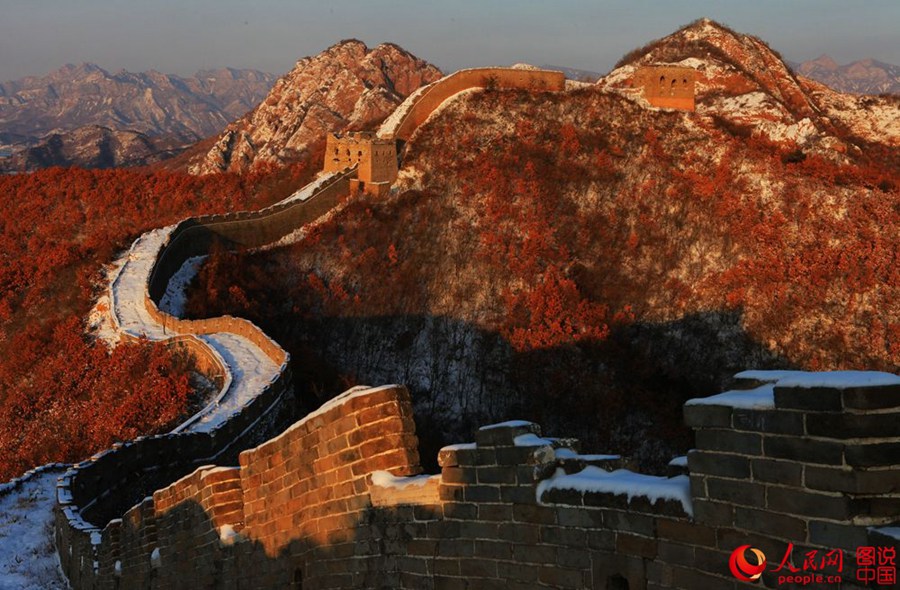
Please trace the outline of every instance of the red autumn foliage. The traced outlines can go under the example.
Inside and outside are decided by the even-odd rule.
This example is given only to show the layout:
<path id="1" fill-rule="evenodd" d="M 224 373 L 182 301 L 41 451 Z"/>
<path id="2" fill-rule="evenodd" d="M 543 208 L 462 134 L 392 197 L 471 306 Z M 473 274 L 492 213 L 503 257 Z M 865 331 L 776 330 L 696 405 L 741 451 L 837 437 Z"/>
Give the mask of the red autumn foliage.
<path id="1" fill-rule="evenodd" d="M 38 464 L 50 461 L 76 461 L 114 442 L 169 429 L 190 409 L 189 362 L 166 348 L 144 344 L 118 346 L 113 350 L 85 335 L 85 320 L 95 297 L 104 286 L 102 267 L 143 231 L 174 222 L 189 215 L 255 208 L 272 202 L 303 182 L 313 171 L 304 164 L 284 170 L 260 169 L 246 176 L 218 175 L 195 177 L 177 173 L 134 169 L 105 170 L 50 169 L 30 174 L 0 176 L 0 409 L 0 480 L 4 480 Z M 239 287 L 230 294 L 240 300 Z"/>
<path id="2" fill-rule="evenodd" d="M 431 120 L 407 147 L 404 163 L 417 173 L 416 189 L 382 198 L 361 197 L 293 247 L 240 257 L 238 271 L 203 278 L 217 285 L 246 284 L 260 271 L 271 279 L 245 291 L 252 308 L 290 310 L 296 321 L 269 325 L 289 339 L 303 340 L 302 332 L 318 320 L 329 339 L 342 328 L 330 318 L 452 317 L 502 336 L 521 360 L 517 395 L 532 396 L 536 410 L 557 410 L 559 392 L 570 392 L 584 414 L 603 413 L 605 425 L 623 417 L 616 408 L 654 412 L 654 430 L 674 435 L 683 430 L 677 409 L 687 396 L 713 392 L 725 373 L 747 365 L 702 365 L 724 357 L 712 355 L 683 359 L 712 377 L 686 373 L 678 344 L 696 336 L 678 322 L 697 316 L 717 330 L 724 315 L 737 316 L 739 333 L 754 345 L 752 352 L 716 342 L 701 351 L 720 346 L 731 362 L 777 361 L 802 368 L 895 370 L 900 360 L 896 317 L 900 310 L 900 238 L 893 229 L 900 221 L 896 157 L 873 146 L 839 162 L 811 152 L 797 158 L 797 145 L 779 143 L 692 115 L 647 111 L 621 98 L 589 89 L 561 95 L 490 91 L 463 98 Z M 631 359 L 633 343 L 612 338 L 623 327 L 652 326 L 668 337 L 665 354 Z M 198 296 L 192 304 L 197 315 L 227 313 L 228 309 Z"/>

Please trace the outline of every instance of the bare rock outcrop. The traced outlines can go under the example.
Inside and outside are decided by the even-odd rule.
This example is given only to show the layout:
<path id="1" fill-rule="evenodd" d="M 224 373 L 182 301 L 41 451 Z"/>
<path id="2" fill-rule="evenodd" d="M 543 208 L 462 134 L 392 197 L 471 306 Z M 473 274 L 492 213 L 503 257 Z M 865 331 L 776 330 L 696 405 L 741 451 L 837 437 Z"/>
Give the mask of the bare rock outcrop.
<path id="1" fill-rule="evenodd" d="M 441 77 L 441 72 L 435 67 L 392 44 L 383 44 L 371 50 L 358 40 L 345 40 L 314 56 L 301 59 L 291 71 L 277 81 L 269 94 L 257 108 L 229 126 L 210 144 L 188 156 L 188 169 L 195 174 L 245 170 L 257 163 L 286 163 L 328 132 L 361 129 L 379 122 L 416 89 Z"/>

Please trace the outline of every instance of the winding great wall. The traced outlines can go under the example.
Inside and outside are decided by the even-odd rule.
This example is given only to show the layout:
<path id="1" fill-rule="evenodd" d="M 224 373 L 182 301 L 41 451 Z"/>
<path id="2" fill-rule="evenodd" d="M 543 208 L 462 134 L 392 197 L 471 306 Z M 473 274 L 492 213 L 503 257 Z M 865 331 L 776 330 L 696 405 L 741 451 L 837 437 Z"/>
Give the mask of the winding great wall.
<path id="1" fill-rule="evenodd" d="M 696 431 L 697 448 L 671 464 L 669 478 L 626 471 L 620 456 L 580 454 L 576 440 L 543 437 L 537 424 L 516 421 L 480 428 L 473 441 L 440 450 L 441 473 L 422 476 L 410 396 L 402 386 L 351 389 L 290 426 L 293 393 L 287 353 L 252 323 L 234 317 L 184 321 L 159 309 L 170 280 L 190 258 L 207 253 L 213 241 L 250 248 L 270 244 L 322 216 L 353 190 L 383 191 L 397 175 L 390 158 L 348 152 L 349 142 L 367 142 L 396 151 L 439 106 L 463 90 L 487 86 L 561 92 L 566 84 L 560 72 L 489 68 L 460 71 L 418 91 L 373 136 L 332 139 L 323 176 L 286 200 L 261 211 L 191 218 L 138 238 L 110 288 L 112 319 L 122 337 L 161 340 L 186 349 L 221 391 L 216 400 L 169 435 L 145 437 L 115 447 L 74 466 L 59 480 L 55 533 L 61 565 L 73 588 L 579 588 L 734 588 L 744 585 L 728 570 L 731 553 L 744 544 L 762 551 L 771 563 L 756 586 L 775 587 L 786 571 L 773 571 L 791 543 L 798 569 L 810 550 L 831 557 L 817 572 L 845 579 L 843 588 L 855 588 L 857 546 L 897 547 L 900 531 L 892 526 L 900 519 L 900 377 L 882 373 L 747 372 L 737 375 L 738 390 L 687 403 L 684 418 Z M 686 89 L 694 80 L 680 74 Z"/>

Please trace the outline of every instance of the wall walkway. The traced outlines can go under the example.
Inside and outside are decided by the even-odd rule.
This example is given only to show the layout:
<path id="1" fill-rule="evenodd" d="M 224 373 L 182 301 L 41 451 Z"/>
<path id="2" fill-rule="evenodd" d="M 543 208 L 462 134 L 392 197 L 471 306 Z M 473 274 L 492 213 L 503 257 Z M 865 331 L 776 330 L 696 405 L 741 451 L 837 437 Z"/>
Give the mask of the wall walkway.
<path id="1" fill-rule="evenodd" d="M 579 454 L 577 440 L 542 437 L 536 423 L 512 422 L 480 428 L 473 443 L 448 446 L 439 453 L 440 474 L 422 476 L 409 396 L 402 386 L 352 389 L 284 431 L 285 403 L 293 394 L 287 354 L 252 323 L 232 317 L 185 321 L 162 312 L 157 306 L 172 276 L 189 257 L 205 254 L 214 242 L 251 247 L 272 243 L 331 209 L 349 189 L 355 168 L 329 174 L 282 202 L 262 211 L 193 218 L 141 236 L 111 288 L 114 318 L 125 338 L 165 339 L 187 348 L 223 387 L 219 402 L 172 434 L 141 439 L 117 446 L 73 467 L 59 480 L 56 540 L 62 566 L 74 588 L 541 588 L 743 588 L 728 565 L 738 547 L 753 546 L 774 564 L 792 550 L 796 570 L 810 572 L 810 555 L 831 556 L 812 571 L 837 577 L 843 588 L 862 588 L 855 553 L 860 546 L 896 551 L 900 534 L 900 377 L 881 373 L 810 374 L 791 372 L 748 372 L 737 376 L 740 389 L 685 405 L 685 419 L 696 431 L 697 449 L 673 465 L 669 478 L 628 472 L 616 456 Z M 489 68 L 457 72 L 415 94 L 382 129 L 383 136 L 403 142 L 443 103 L 464 89 L 492 86 L 562 91 L 565 78 L 557 72 Z M 757 587 L 804 587 L 773 566 L 764 569 Z M 213 418 L 229 396 L 236 400 L 224 415 Z"/>
<path id="2" fill-rule="evenodd" d="M 736 589 L 745 586 L 728 570 L 735 549 L 747 544 L 763 552 L 771 564 L 753 587 L 802 587 L 775 570 L 793 543 L 793 564 L 800 572 L 814 551 L 817 574 L 835 576 L 845 589 L 859 588 L 855 552 L 861 545 L 896 550 L 900 536 L 887 527 L 900 515 L 900 498 L 893 492 L 900 481 L 900 467 L 889 450 L 900 444 L 900 377 L 864 372 L 841 384 L 827 374 L 757 372 L 738 383 L 743 389 L 687 403 L 684 417 L 696 430 L 697 448 L 687 455 L 687 468 L 674 468 L 669 477 L 646 476 L 623 469 L 619 456 L 579 454 L 576 439 L 544 438 L 535 423 L 515 421 L 479 428 L 473 443 L 448 446 L 439 452 L 440 474 L 421 476 L 410 398 L 403 386 L 350 389 L 263 445 L 241 452 L 237 468 L 202 467 L 150 496 L 104 529 L 97 540 L 95 574 L 79 579 L 80 588 L 309 588 L 486 589 L 527 588 L 613 589 L 630 588 Z M 69 540 L 63 537 L 60 551 L 66 555 Z M 832 565 L 819 565 L 828 554 Z"/>

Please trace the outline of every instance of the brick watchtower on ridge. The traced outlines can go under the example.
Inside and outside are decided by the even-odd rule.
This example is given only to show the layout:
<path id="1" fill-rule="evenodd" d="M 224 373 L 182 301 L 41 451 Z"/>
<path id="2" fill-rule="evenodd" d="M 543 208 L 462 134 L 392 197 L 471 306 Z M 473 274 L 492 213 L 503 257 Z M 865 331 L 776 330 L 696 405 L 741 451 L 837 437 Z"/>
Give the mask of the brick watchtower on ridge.
<path id="1" fill-rule="evenodd" d="M 695 111 L 695 83 L 696 71 L 692 68 L 676 66 L 644 66 L 639 68 L 634 77 L 634 86 L 643 87 L 644 97 L 651 105 L 662 108 L 667 108 L 691 111 Z"/>
<path id="2" fill-rule="evenodd" d="M 371 194 L 383 194 L 397 178 L 398 166 L 396 145 L 393 140 L 378 138 L 373 132 L 351 132 L 343 135 L 331 134 L 327 136 L 326 149 L 323 168 L 325 172 L 339 171 L 357 165 L 357 179 L 351 180 L 351 194 L 361 191 Z"/>

